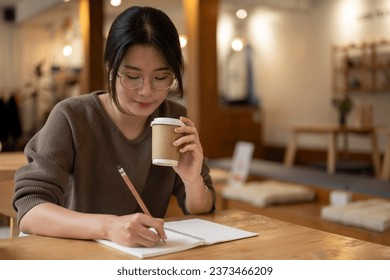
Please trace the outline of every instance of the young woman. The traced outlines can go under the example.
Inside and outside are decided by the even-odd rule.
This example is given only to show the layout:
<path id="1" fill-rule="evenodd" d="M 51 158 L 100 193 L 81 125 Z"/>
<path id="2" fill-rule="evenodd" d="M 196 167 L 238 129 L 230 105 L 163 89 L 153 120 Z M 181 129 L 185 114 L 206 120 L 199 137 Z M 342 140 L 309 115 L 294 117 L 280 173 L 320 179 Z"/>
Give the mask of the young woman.
<path id="1" fill-rule="evenodd" d="M 25 233 L 67 238 L 90 239 L 108 239 L 125 246 L 153 246 L 166 236 L 163 227 L 163 220 L 171 195 L 175 196 L 184 213 L 189 214 L 207 213 L 214 210 L 215 195 L 195 124 L 186 115 L 186 109 L 167 97 L 172 96 L 183 97 L 182 73 L 183 62 L 177 30 L 167 15 L 161 11 L 150 7 L 131 7 L 119 15 L 111 26 L 106 45 L 104 59 L 108 74 L 108 92 L 102 91 L 67 99 L 57 104 L 51 113 L 45 125 L 30 141 L 24 150 L 29 163 L 18 170 L 15 176 L 15 193 L 13 201 L 21 231 Z M 171 145 L 180 146 L 181 155 L 178 166 L 171 168 L 151 164 L 151 121 L 156 117 L 169 117 L 180 118 L 185 125 L 175 132 L 185 134 Z M 138 191 L 153 217 L 144 214 L 118 172 L 117 165 L 121 165 Z M 156 229 L 158 234 L 150 231 L 151 227 Z"/>

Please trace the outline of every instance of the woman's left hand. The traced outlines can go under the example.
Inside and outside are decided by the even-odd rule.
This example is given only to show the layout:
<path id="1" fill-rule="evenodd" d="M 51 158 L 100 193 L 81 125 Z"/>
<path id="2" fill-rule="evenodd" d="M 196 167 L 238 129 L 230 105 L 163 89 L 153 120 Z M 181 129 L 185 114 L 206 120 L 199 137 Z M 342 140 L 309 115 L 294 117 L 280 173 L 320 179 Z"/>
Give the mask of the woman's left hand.
<path id="1" fill-rule="evenodd" d="M 194 123 L 190 119 L 186 117 L 180 117 L 180 120 L 186 125 L 175 129 L 176 132 L 184 135 L 174 142 L 174 145 L 180 147 L 180 159 L 178 165 L 174 169 L 179 175 L 184 182 L 194 182 L 200 177 L 204 156 L 202 147 L 200 142 L 199 135 Z"/>

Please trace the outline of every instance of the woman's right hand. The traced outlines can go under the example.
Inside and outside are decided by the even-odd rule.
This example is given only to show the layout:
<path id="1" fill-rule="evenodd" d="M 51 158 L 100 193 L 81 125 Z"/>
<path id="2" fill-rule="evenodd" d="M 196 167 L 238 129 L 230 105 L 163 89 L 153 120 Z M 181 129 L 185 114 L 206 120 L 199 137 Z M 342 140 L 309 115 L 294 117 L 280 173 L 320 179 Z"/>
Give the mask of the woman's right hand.
<path id="1" fill-rule="evenodd" d="M 152 247 L 156 245 L 163 238 L 165 241 L 166 237 L 163 227 L 165 220 L 154 218 L 142 213 L 137 213 L 123 216 L 117 216 L 111 221 L 108 229 L 107 230 L 108 234 L 107 239 L 124 246 L 136 247 L 141 246 L 148 247 Z M 154 228 L 158 234 L 151 230 L 148 228 Z"/>
<path id="2" fill-rule="evenodd" d="M 82 213 L 67 209 L 52 203 L 41 203 L 28 211 L 22 218 L 20 222 L 20 230 L 25 233 L 64 238 L 87 239 L 106 239 L 125 246 L 138 246 L 153 247 L 160 241 L 160 237 L 166 240 L 166 236 L 163 227 L 164 223 L 163 219 L 154 218 L 142 213 L 137 213 L 123 216 L 119 216 L 104 214 L 98 214 Z M 155 229 L 156 231 L 149 230 L 151 228 Z"/>

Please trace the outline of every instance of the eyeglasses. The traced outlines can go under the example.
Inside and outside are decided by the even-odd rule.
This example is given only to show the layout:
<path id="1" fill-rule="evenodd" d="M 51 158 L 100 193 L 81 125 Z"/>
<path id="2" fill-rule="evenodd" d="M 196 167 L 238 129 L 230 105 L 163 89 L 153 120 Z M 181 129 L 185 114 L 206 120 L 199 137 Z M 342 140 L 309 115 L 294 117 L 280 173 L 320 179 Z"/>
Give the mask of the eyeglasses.
<path id="1" fill-rule="evenodd" d="M 151 80 L 151 84 L 152 88 L 159 91 L 163 91 L 169 89 L 174 84 L 176 79 L 173 74 L 169 73 L 162 73 L 155 76 L 153 76 Z M 127 89 L 136 89 L 141 87 L 144 83 L 144 77 L 141 75 L 135 73 L 129 72 L 121 74 L 118 74 L 118 77 L 122 86 Z"/>

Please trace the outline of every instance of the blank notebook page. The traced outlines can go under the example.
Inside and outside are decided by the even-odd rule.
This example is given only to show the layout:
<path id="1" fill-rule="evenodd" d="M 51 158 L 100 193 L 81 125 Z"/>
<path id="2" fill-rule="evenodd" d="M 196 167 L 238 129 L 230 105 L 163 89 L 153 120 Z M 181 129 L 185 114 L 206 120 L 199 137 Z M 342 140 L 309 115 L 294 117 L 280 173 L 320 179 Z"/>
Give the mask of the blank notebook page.
<path id="1" fill-rule="evenodd" d="M 188 219 L 190 220 L 185 220 L 170 222 L 166 222 L 164 227 L 168 229 L 173 229 L 182 233 L 196 237 L 204 240 L 206 245 L 235 240 L 250 237 L 258 234 L 243 230 L 204 220 L 200 219 Z"/>

